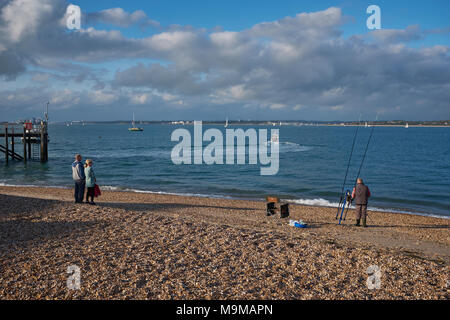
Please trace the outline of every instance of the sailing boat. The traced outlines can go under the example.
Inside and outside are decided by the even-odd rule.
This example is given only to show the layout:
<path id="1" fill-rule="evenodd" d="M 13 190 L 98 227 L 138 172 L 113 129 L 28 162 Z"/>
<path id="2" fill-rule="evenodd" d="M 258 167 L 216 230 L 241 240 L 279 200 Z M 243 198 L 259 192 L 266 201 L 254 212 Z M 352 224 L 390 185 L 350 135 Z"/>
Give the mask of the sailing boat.
<path id="1" fill-rule="evenodd" d="M 365 127 L 368 127 L 368 123 L 366 121 L 365 123 Z"/>
<path id="2" fill-rule="evenodd" d="M 135 116 L 133 112 L 133 116 L 132 127 L 128 128 L 129 131 L 143 131 L 143 128 L 137 127 L 135 125 Z"/>
<path id="3" fill-rule="evenodd" d="M 406 123 L 405 128 L 409 128 L 409 126 L 407 122 Z"/>
<path id="4" fill-rule="evenodd" d="M 226 122 L 224 126 L 226 129 L 228 126 L 228 116 L 226 119 Z"/>

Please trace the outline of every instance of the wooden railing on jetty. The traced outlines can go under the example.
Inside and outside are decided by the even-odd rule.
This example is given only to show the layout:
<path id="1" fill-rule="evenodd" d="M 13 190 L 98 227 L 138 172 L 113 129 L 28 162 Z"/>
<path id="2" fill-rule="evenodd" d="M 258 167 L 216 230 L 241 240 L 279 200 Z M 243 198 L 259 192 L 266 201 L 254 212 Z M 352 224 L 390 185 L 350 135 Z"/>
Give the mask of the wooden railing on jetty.
<path id="1" fill-rule="evenodd" d="M 6 164 L 8 164 L 10 160 L 17 160 L 26 162 L 32 159 L 32 144 L 40 144 L 40 153 L 39 157 L 41 162 L 48 162 L 48 127 L 46 122 L 42 121 L 40 125 L 35 125 L 30 127 L 26 127 L 26 124 L 21 125 L 6 123 L 8 124 L 3 124 L 4 131 L 0 131 L 0 152 L 5 155 Z M 15 138 L 22 138 L 21 142 L 23 146 L 23 155 L 20 155 L 16 149 L 17 142 Z"/>

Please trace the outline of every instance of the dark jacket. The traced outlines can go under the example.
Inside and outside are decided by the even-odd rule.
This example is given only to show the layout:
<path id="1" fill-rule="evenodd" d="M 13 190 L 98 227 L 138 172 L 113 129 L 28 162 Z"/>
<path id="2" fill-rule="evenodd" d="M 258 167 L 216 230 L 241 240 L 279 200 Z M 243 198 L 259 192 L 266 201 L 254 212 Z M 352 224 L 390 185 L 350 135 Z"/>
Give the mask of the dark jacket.
<path id="1" fill-rule="evenodd" d="M 368 201 L 368 199 L 371 195 L 369 188 L 365 185 L 359 182 L 353 190 L 352 194 L 352 198 L 354 199 L 356 205 L 367 205 Z"/>

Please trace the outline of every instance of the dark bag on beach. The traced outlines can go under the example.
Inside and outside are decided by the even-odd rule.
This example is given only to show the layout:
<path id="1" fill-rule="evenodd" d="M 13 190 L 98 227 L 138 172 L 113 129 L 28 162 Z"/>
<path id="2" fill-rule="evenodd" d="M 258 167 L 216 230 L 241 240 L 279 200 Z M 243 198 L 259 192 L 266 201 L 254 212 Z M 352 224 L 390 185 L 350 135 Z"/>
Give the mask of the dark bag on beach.
<path id="1" fill-rule="evenodd" d="M 101 195 L 101 192 L 99 187 L 96 183 L 94 186 L 94 197 L 97 197 Z"/>
<path id="2" fill-rule="evenodd" d="M 276 212 L 275 202 L 268 202 L 267 205 L 267 211 L 266 209 L 267 216 L 270 216 L 275 214 Z"/>
<path id="3" fill-rule="evenodd" d="M 287 203 L 280 205 L 280 218 L 285 218 L 289 216 L 289 204 Z"/>

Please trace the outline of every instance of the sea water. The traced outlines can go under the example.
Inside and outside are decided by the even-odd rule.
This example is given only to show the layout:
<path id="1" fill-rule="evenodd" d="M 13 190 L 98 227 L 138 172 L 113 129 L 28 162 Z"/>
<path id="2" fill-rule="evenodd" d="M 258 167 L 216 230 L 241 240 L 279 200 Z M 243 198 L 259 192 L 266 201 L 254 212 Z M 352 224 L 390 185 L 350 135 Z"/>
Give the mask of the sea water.
<path id="1" fill-rule="evenodd" d="M 171 151 L 177 142 L 171 141 L 171 133 L 179 127 L 193 131 L 193 126 L 161 124 L 142 125 L 144 132 L 128 132 L 129 125 L 113 124 L 96 124 L 76 125 L 50 124 L 49 162 L 44 164 L 37 162 L 11 162 L 7 165 L 0 161 L 0 185 L 22 185 L 72 187 L 71 164 L 76 153 L 81 153 L 84 159 L 90 158 L 94 160 L 94 168 L 98 183 L 103 189 L 205 196 L 211 197 L 253 199 L 262 200 L 268 194 L 299 204 L 326 206 L 337 206 L 356 127 L 342 126 L 276 126 L 279 131 L 279 172 L 274 176 L 261 176 L 259 165 L 245 164 L 220 165 L 208 164 L 175 165 L 171 159 Z M 373 193 L 368 206 L 374 209 L 450 217 L 450 128 L 416 127 L 376 127 L 360 175 Z M 352 189 L 371 129 L 360 126 L 345 188 Z M 233 124 L 226 129 L 266 128 L 270 132 L 271 126 L 241 126 Z M 203 125 L 204 129 L 217 128 L 225 133 L 223 126 Z"/>

